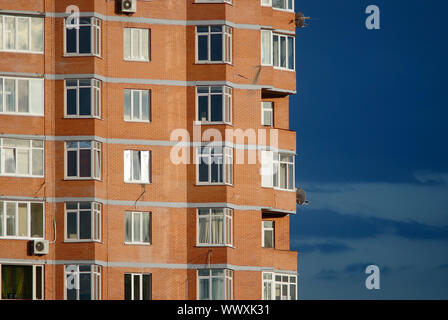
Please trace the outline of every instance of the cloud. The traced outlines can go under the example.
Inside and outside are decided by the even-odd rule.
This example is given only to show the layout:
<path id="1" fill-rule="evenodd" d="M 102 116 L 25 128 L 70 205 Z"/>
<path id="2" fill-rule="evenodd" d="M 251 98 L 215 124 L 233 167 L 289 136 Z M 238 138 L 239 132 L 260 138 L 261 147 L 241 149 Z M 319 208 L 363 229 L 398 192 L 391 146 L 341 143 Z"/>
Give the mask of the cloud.
<path id="1" fill-rule="evenodd" d="M 432 184 L 439 185 L 448 186 L 448 173 L 439 173 L 428 171 L 419 171 L 414 173 L 414 178 L 421 183 L 426 184 Z"/>
<path id="2" fill-rule="evenodd" d="M 436 226 L 441 225 L 448 225 L 448 187 L 444 185 L 424 184 L 361 183 L 325 183 L 317 184 L 303 183 L 301 184 L 307 193 L 307 197 L 310 202 L 308 208 L 319 210 L 328 210 L 346 214 L 359 215 L 370 217 L 382 218 L 387 220 L 406 221 L 414 221 L 419 223 L 432 225 Z M 442 175 L 437 176 L 425 175 L 417 175 L 421 181 L 442 181 Z M 304 209 L 299 207 L 299 213 Z"/>
<path id="3" fill-rule="evenodd" d="M 304 243 L 301 241 L 292 240 L 296 246 L 301 254 L 306 254 L 314 252 L 319 252 L 323 254 L 335 254 L 353 250 L 353 249 L 344 243 L 338 242 L 313 243 Z"/>
<path id="4" fill-rule="evenodd" d="M 346 278 L 359 277 L 364 277 L 366 276 L 365 272 L 366 268 L 370 265 L 376 265 L 372 262 L 359 262 L 357 263 L 352 263 L 347 265 L 340 270 L 329 268 L 323 269 L 317 273 L 314 277 L 321 280 L 338 280 Z M 392 268 L 385 266 L 378 266 L 382 275 L 390 273 L 392 270 Z M 397 269 L 396 271 L 401 271 Z"/>

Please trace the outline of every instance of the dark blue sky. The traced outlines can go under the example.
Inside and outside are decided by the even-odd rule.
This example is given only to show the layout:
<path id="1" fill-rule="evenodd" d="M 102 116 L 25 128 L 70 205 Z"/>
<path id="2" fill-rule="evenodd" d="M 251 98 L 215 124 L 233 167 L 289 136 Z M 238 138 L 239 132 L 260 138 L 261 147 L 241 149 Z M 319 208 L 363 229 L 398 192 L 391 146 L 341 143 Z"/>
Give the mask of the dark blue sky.
<path id="1" fill-rule="evenodd" d="M 298 140 L 296 166 L 297 185 L 307 189 L 310 206 L 299 208 L 298 215 L 291 220 L 291 247 L 300 252 L 299 265 L 300 278 L 299 297 L 306 299 L 384 299 L 448 298 L 448 150 L 446 141 L 448 137 L 448 105 L 447 101 L 448 49 L 445 16 L 448 11 L 448 2 L 441 0 L 369 0 L 296 0 L 296 11 L 302 11 L 312 19 L 308 28 L 297 31 L 297 55 L 298 95 L 291 98 L 291 129 L 297 131 Z M 381 290 L 374 292 L 366 290 L 364 269 L 367 264 L 377 264 L 381 269 Z M 381 15 L 381 30 L 367 30 L 365 25 L 367 5 L 378 5 Z"/>

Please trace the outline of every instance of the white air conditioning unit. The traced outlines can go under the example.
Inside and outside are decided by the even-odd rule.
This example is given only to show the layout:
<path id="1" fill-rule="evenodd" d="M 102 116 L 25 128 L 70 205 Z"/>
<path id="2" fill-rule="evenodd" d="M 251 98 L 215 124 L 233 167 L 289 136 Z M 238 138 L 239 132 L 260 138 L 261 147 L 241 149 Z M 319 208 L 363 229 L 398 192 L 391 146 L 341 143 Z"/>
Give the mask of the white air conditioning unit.
<path id="1" fill-rule="evenodd" d="M 33 253 L 36 255 L 43 255 L 48 254 L 49 250 L 49 241 L 47 240 L 34 240 L 33 245 Z"/>
<path id="2" fill-rule="evenodd" d="M 137 0 L 121 0 L 121 12 L 126 13 L 136 13 L 137 9 Z"/>

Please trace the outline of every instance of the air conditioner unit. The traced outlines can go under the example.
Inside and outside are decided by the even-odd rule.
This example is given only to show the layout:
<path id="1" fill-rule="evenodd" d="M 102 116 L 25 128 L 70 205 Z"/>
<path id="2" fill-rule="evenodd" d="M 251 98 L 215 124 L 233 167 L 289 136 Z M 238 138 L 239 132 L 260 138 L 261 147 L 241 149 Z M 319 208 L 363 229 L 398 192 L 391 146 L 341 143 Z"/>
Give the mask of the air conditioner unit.
<path id="1" fill-rule="evenodd" d="M 121 0 L 121 12 L 126 13 L 135 13 L 137 10 L 137 0 Z"/>
<path id="2" fill-rule="evenodd" d="M 49 241 L 47 240 L 34 240 L 33 245 L 33 253 L 36 255 L 43 255 L 48 254 L 49 250 Z"/>

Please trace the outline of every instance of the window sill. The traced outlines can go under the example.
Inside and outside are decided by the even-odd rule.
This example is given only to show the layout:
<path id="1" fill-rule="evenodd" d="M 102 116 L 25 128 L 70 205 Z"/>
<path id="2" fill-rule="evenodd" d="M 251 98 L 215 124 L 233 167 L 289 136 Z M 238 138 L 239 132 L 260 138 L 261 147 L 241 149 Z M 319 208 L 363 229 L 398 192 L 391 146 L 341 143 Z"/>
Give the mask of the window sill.
<path id="1" fill-rule="evenodd" d="M 124 242 L 125 245 L 136 246 L 152 246 L 152 243 L 136 243 L 128 242 Z"/>
<path id="2" fill-rule="evenodd" d="M 295 11 L 292 9 L 285 9 L 272 7 L 273 11 L 274 10 L 290 13 L 294 13 Z"/>
<path id="3" fill-rule="evenodd" d="M 100 120 L 102 121 L 103 119 L 99 117 L 91 116 L 64 116 L 63 119 L 71 120 L 76 119 L 74 120 L 85 119 L 93 119 Z"/>
<path id="4" fill-rule="evenodd" d="M 0 236 L 0 240 L 20 240 L 24 241 L 37 240 L 45 240 L 44 238 L 40 238 L 24 237 L 8 236 Z"/>
<path id="5" fill-rule="evenodd" d="M 100 59 L 104 59 L 104 58 L 98 55 L 92 54 L 76 54 L 64 53 L 63 56 L 64 58 L 81 57 L 95 57 Z"/>
<path id="6" fill-rule="evenodd" d="M 13 50 L 0 50 L 0 54 L 2 52 L 13 53 L 30 54 L 35 54 L 44 55 L 44 52 L 25 51 Z"/>
<path id="7" fill-rule="evenodd" d="M 133 123 L 138 123 L 149 124 L 152 122 L 148 120 L 128 120 L 124 119 L 124 122 Z"/>
<path id="8" fill-rule="evenodd" d="M 234 66 L 233 63 L 229 62 L 219 61 L 197 61 L 196 60 L 195 65 L 225 65 Z"/>
<path id="9" fill-rule="evenodd" d="M 46 177 L 42 176 L 36 176 L 24 175 L 20 175 L 10 174 L 2 173 L 4 174 L 0 174 L 0 177 L 17 178 L 32 178 L 43 179 Z"/>
<path id="10" fill-rule="evenodd" d="M 196 183 L 195 186 L 223 186 L 234 187 L 234 185 L 233 184 L 221 183 Z"/>
<path id="11" fill-rule="evenodd" d="M 193 125 L 197 126 L 202 125 L 208 125 L 206 126 L 213 125 L 226 125 L 234 127 L 232 126 L 235 126 L 231 123 L 220 121 L 213 122 L 207 121 L 196 121 L 198 120 L 194 121 Z"/>
<path id="12" fill-rule="evenodd" d="M 208 244 L 196 244 L 195 247 L 202 248 L 229 248 L 236 249 L 236 247 L 232 245 L 224 245 L 216 244 L 218 245 Z"/>
<path id="13" fill-rule="evenodd" d="M 129 184 L 136 184 L 145 185 L 149 185 L 153 184 L 151 182 L 143 181 L 124 181 L 124 183 Z"/>
<path id="14" fill-rule="evenodd" d="M 62 242 L 65 243 L 94 243 L 105 244 L 102 241 L 98 240 L 74 240 L 66 239 Z"/>
<path id="15" fill-rule="evenodd" d="M 296 70 L 294 69 L 290 69 L 281 67 L 277 67 L 273 66 L 274 70 L 283 71 L 294 72 L 295 74 Z"/>
<path id="16" fill-rule="evenodd" d="M 39 117 L 44 118 L 44 115 L 42 114 L 38 115 L 40 114 L 21 113 L 15 112 L 0 112 L 0 115 L 11 116 L 18 116 L 35 117 Z"/>
<path id="17" fill-rule="evenodd" d="M 103 180 L 95 178 L 87 177 L 89 178 L 76 178 L 66 177 L 62 180 L 67 181 L 94 181 L 103 182 Z"/>
<path id="18" fill-rule="evenodd" d="M 147 63 L 151 62 L 151 60 L 135 59 L 122 59 L 126 62 L 140 62 Z"/>

